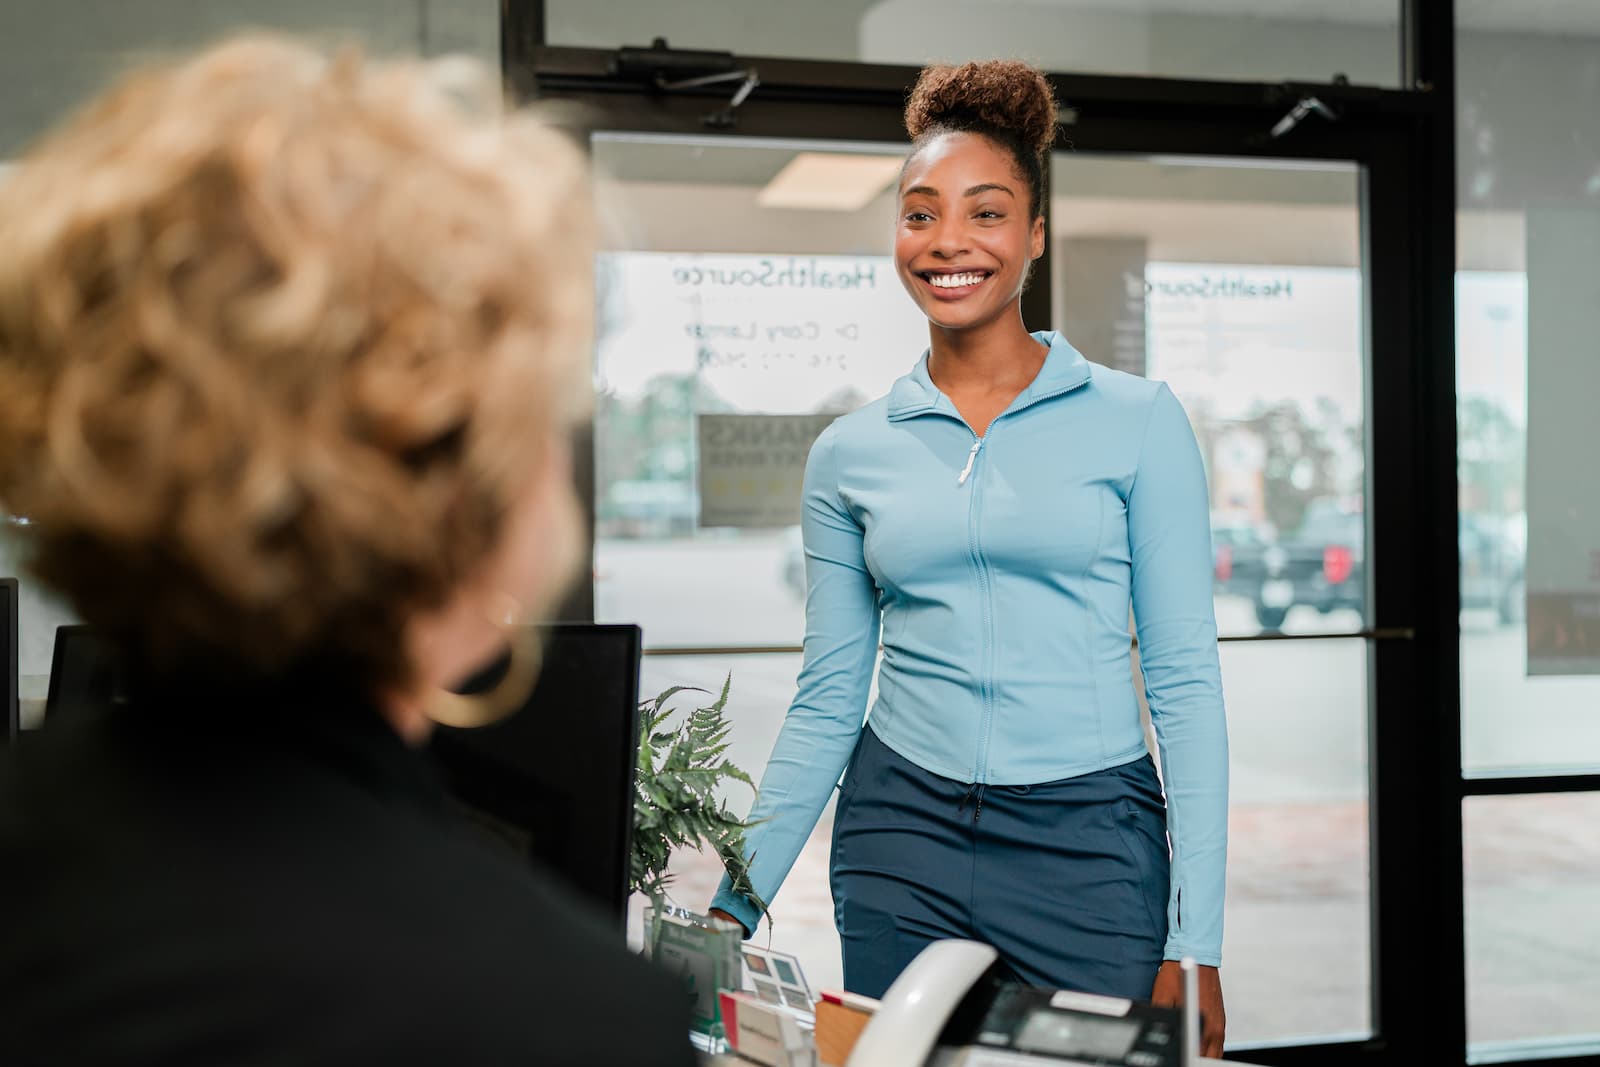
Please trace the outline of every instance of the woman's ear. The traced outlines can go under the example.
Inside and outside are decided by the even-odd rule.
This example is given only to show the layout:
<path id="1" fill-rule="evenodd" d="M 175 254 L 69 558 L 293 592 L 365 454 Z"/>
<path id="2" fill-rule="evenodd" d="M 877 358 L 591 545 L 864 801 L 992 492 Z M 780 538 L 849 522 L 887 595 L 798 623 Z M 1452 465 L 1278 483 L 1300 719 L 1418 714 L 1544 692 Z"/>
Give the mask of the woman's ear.
<path id="1" fill-rule="evenodd" d="M 1046 230 L 1044 216 L 1040 215 L 1033 220 L 1030 236 L 1030 258 L 1035 260 L 1041 257 L 1044 251 Z"/>

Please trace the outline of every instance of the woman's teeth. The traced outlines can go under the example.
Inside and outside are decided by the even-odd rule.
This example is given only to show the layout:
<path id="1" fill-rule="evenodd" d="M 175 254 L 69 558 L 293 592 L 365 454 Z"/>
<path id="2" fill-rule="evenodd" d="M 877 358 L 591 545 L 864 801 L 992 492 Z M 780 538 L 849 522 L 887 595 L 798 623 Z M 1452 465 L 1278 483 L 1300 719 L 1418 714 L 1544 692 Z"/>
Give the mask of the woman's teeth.
<path id="1" fill-rule="evenodd" d="M 986 278 L 986 274 L 981 273 L 944 274 L 929 275 L 929 281 L 933 286 L 941 288 L 958 288 L 977 284 Z"/>

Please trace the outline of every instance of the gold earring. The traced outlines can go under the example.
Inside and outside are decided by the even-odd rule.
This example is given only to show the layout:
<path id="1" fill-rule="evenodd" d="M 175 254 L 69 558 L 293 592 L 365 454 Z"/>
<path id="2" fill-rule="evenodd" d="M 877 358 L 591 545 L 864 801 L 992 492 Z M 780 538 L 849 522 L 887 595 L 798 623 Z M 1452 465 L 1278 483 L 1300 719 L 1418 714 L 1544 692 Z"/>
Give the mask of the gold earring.
<path id="1" fill-rule="evenodd" d="M 542 643 L 538 629 L 521 621 L 521 609 L 506 596 L 510 608 L 497 622 L 504 632 L 510 653 L 509 664 L 497 685 L 488 693 L 464 695 L 437 688 L 428 699 L 423 713 L 435 723 L 446 727 L 473 728 L 490 725 L 509 717 L 525 703 L 533 688 L 542 664 Z"/>

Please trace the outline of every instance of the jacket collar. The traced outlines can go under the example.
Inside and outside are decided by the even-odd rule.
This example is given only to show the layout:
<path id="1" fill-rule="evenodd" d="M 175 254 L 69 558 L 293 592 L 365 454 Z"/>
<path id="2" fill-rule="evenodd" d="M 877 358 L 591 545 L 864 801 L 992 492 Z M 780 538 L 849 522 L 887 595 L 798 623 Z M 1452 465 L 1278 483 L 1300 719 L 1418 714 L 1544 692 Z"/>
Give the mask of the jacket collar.
<path id="1" fill-rule="evenodd" d="M 1007 408 L 1007 412 L 1015 412 L 1034 404 L 1080 387 L 1091 379 L 1091 365 L 1058 331 L 1041 331 L 1031 335 L 1049 349 L 1044 363 L 1034 380 Z M 959 418 L 953 404 L 932 382 L 928 370 L 929 351 L 925 350 L 913 370 L 895 382 L 888 395 L 887 415 L 890 421 L 897 421 L 936 411 Z"/>

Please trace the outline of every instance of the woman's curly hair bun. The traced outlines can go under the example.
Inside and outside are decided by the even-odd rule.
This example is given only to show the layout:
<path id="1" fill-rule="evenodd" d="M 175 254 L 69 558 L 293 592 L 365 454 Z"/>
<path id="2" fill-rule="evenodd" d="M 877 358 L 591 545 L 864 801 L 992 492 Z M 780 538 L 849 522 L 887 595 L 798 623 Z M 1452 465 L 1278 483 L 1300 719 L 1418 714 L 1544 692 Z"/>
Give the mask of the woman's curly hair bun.
<path id="1" fill-rule="evenodd" d="M 1009 135 L 1039 158 L 1049 151 L 1055 136 L 1057 106 L 1050 84 L 1037 68 L 1017 60 L 995 60 L 952 66 L 931 66 L 924 69 L 911 93 L 905 111 L 905 127 L 914 141 L 926 134 L 947 130 L 999 131 Z"/>

